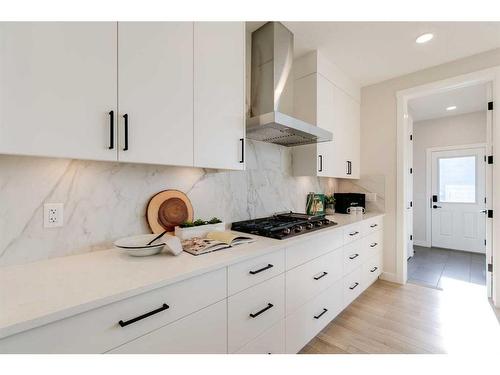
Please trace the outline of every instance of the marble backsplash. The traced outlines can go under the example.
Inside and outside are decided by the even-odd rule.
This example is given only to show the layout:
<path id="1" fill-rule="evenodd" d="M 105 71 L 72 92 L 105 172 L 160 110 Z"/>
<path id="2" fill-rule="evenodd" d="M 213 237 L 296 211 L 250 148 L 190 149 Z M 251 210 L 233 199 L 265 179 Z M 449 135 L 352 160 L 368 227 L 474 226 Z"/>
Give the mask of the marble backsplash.
<path id="1" fill-rule="evenodd" d="M 228 171 L 104 162 L 12 156 L 0 156 L 0 266 L 24 263 L 49 258 L 109 248 L 114 240 L 121 237 L 149 231 L 145 218 L 146 205 L 151 196 L 164 189 L 178 189 L 185 192 L 193 203 L 195 218 L 209 218 L 216 216 L 228 222 L 263 216 L 284 210 L 304 211 L 306 195 L 311 191 L 332 193 L 338 190 L 338 180 L 325 178 L 295 177 L 291 176 L 291 150 L 277 145 L 247 141 L 247 171 Z M 43 229 L 43 203 L 64 203 L 64 227 Z"/>

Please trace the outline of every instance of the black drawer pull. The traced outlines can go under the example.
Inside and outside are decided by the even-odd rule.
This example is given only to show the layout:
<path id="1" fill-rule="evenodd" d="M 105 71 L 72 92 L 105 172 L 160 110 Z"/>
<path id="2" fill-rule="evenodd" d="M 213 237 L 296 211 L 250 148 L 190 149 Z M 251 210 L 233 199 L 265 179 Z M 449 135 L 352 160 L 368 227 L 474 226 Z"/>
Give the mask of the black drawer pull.
<path id="1" fill-rule="evenodd" d="M 356 231 L 348 234 L 350 235 L 348 236 L 353 236 L 359 234 L 359 233 L 360 232 Z"/>
<path id="2" fill-rule="evenodd" d="M 148 317 L 163 311 L 169 309 L 168 305 L 164 303 L 161 307 L 157 309 L 144 314 L 132 319 L 125 321 L 121 320 L 118 322 L 121 327 L 124 327 L 131 324 Z"/>
<path id="3" fill-rule="evenodd" d="M 318 315 L 314 316 L 314 319 L 318 319 L 322 317 L 328 310 L 329 309 L 323 308 L 323 311 Z"/>
<path id="4" fill-rule="evenodd" d="M 360 283 L 356 282 L 355 283 L 353 286 L 349 287 L 349 289 L 354 290 L 359 284 Z"/>
<path id="5" fill-rule="evenodd" d="M 241 158 L 239 162 L 242 163 L 244 163 L 244 154 L 245 154 L 244 150 L 245 142 L 244 138 L 240 138 L 241 146 Z"/>
<path id="6" fill-rule="evenodd" d="M 349 259 L 353 260 L 354 259 L 358 257 L 360 255 L 356 253 L 357 254 L 355 254 L 351 256 L 349 256 Z"/>
<path id="7" fill-rule="evenodd" d="M 322 155 L 318 155 L 319 163 L 319 167 L 318 171 L 321 172 L 323 171 L 323 157 Z"/>
<path id="8" fill-rule="evenodd" d="M 323 272 L 320 276 L 314 277 L 314 280 L 319 280 L 328 274 L 327 272 Z"/>
<path id="9" fill-rule="evenodd" d="M 258 316 L 268 310 L 274 306 L 273 304 L 269 303 L 268 303 L 267 307 L 264 308 L 256 313 L 249 313 L 250 317 L 254 318 Z"/>
<path id="10" fill-rule="evenodd" d="M 372 273 L 374 272 L 379 268 L 375 266 L 374 268 L 369 271 Z"/>
<path id="11" fill-rule="evenodd" d="M 370 225 L 370 228 L 374 228 L 378 226 L 378 224 L 374 224 Z"/>
<path id="12" fill-rule="evenodd" d="M 108 149 L 114 149 L 114 112 L 113 110 L 109 112 L 110 120 L 110 140 Z"/>
<path id="13" fill-rule="evenodd" d="M 378 244 L 379 243 L 375 242 L 369 245 L 371 246 L 369 247 L 373 248 L 377 246 Z"/>
<path id="14" fill-rule="evenodd" d="M 275 266 L 271 265 L 273 264 L 268 264 L 268 265 L 260 269 L 254 271 L 250 271 L 248 272 L 252 275 L 254 275 L 269 269 Z"/>
<path id="15" fill-rule="evenodd" d="M 123 116 L 124 120 L 124 146 L 123 151 L 127 151 L 128 149 L 128 114 L 124 114 Z"/>

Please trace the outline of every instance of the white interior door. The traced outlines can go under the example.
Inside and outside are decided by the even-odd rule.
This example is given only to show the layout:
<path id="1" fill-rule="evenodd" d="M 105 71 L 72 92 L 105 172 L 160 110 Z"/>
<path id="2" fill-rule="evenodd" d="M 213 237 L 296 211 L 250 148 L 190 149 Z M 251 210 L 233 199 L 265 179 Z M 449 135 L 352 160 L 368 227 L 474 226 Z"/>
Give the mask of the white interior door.
<path id="1" fill-rule="evenodd" d="M 120 138 L 119 161 L 187 166 L 193 166 L 193 22 L 118 22 L 118 84 L 119 132 Z"/>
<path id="2" fill-rule="evenodd" d="M 413 120 L 411 116 L 412 115 L 408 115 L 408 139 L 409 141 L 407 149 L 407 156 L 406 160 L 408 161 L 407 169 L 407 173 L 406 200 L 406 211 L 407 233 L 407 257 L 409 258 L 414 256 L 414 250 L 413 246 L 414 242 L 413 233 L 413 212 L 414 214 L 413 205 Z"/>
<path id="3" fill-rule="evenodd" d="M 485 147 L 467 148 L 432 152 L 431 162 L 432 210 L 432 246 L 481 253 L 485 253 L 485 224 L 486 220 L 485 209 Z"/>

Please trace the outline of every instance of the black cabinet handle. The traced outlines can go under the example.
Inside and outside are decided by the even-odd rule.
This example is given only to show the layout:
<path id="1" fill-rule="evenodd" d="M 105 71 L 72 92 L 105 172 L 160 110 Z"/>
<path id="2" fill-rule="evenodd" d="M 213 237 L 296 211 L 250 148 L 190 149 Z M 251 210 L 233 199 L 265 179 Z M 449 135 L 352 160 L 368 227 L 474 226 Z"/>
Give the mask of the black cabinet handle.
<path id="1" fill-rule="evenodd" d="M 323 308 L 323 311 L 318 315 L 314 316 L 314 319 L 318 319 L 322 317 L 328 310 L 329 309 Z"/>
<path id="2" fill-rule="evenodd" d="M 352 290 L 354 289 L 360 284 L 358 282 L 354 282 L 356 283 L 352 286 L 348 288 Z"/>
<path id="3" fill-rule="evenodd" d="M 377 246 L 379 244 L 375 242 L 369 245 L 371 246 L 369 247 L 373 248 Z"/>
<path id="4" fill-rule="evenodd" d="M 375 267 L 369 271 L 372 273 L 375 272 L 378 268 L 379 267 Z"/>
<path id="5" fill-rule="evenodd" d="M 251 318 L 255 318 L 256 317 L 273 307 L 274 305 L 270 303 L 268 303 L 267 307 L 264 308 L 256 313 L 251 313 L 249 314 Z"/>
<path id="6" fill-rule="evenodd" d="M 253 271 L 253 270 L 248 272 L 252 275 L 254 275 L 269 269 L 275 266 L 271 265 L 273 264 L 268 264 L 268 265 L 260 269 Z"/>
<path id="7" fill-rule="evenodd" d="M 378 224 L 374 224 L 370 225 L 370 228 L 374 228 L 378 226 Z"/>
<path id="8" fill-rule="evenodd" d="M 109 112 L 110 120 L 110 140 L 108 149 L 114 149 L 114 112 L 113 110 Z"/>
<path id="9" fill-rule="evenodd" d="M 318 171 L 321 172 L 323 171 L 323 159 L 322 155 L 318 155 L 319 163 L 319 167 Z"/>
<path id="10" fill-rule="evenodd" d="M 314 277 L 314 280 L 319 280 L 328 274 L 327 272 L 323 272 L 320 276 Z"/>
<path id="11" fill-rule="evenodd" d="M 164 303 L 161 307 L 157 309 L 144 314 L 132 319 L 125 321 L 121 320 L 118 322 L 121 327 L 124 327 L 128 325 L 136 322 L 143 319 L 163 311 L 169 309 L 168 305 Z"/>
<path id="12" fill-rule="evenodd" d="M 356 258 L 360 255 L 357 253 L 351 256 L 349 256 L 349 260 L 350 258 L 351 260 Z"/>
<path id="13" fill-rule="evenodd" d="M 124 146 L 123 151 L 127 151 L 128 149 L 128 114 L 124 114 L 123 116 L 124 120 Z"/>
<path id="14" fill-rule="evenodd" d="M 245 141 L 244 143 L 244 138 L 240 138 L 241 146 L 241 158 L 239 162 L 242 163 L 244 163 L 244 147 Z"/>
<path id="15" fill-rule="evenodd" d="M 346 161 L 347 165 L 347 169 L 346 173 L 347 175 L 351 175 L 352 173 L 352 162 L 350 161 Z"/>
<path id="16" fill-rule="evenodd" d="M 359 233 L 360 232 L 356 231 L 348 234 L 350 235 L 348 236 L 353 236 L 359 234 Z"/>

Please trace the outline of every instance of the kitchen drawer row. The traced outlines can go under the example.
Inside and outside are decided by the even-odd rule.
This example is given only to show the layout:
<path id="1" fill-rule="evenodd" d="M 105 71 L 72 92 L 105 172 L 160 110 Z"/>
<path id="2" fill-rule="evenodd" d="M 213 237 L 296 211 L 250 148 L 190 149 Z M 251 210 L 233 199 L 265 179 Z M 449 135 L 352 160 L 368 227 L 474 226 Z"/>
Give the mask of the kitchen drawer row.
<path id="1" fill-rule="evenodd" d="M 5 338 L 0 341 L 0 353 L 255 353 L 296 353 L 379 276 L 382 266 L 382 215 L 359 223 L 317 234 L 286 248 L 167 286 Z"/>

